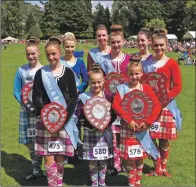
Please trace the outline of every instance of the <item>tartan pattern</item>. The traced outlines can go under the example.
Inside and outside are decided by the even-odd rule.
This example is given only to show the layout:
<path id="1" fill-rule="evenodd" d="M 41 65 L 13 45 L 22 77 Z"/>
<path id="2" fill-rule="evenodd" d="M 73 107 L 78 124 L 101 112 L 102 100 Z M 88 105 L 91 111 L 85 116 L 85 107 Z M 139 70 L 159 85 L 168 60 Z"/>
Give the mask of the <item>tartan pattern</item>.
<path id="1" fill-rule="evenodd" d="M 120 133 L 120 126 L 118 125 L 112 124 L 111 127 L 113 133 Z"/>
<path id="2" fill-rule="evenodd" d="M 126 122 L 122 122 L 121 126 L 120 137 L 120 148 L 119 146 L 120 153 L 120 157 L 125 160 L 136 160 L 140 159 L 145 158 L 147 157 L 147 153 L 145 151 L 142 147 L 142 146 L 135 136 L 133 131 L 131 130 L 127 127 L 127 123 Z M 139 157 L 129 158 L 128 153 L 128 147 L 133 145 L 140 145 L 143 150 L 143 157 Z"/>
<path id="3" fill-rule="evenodd" d="M 150 136 L 153 138 L 166 139 L 171 140 L 175 140 L 177 138 L 176 125 L 175 120 L 173 116 L 169 110 L 165 107 L 162 111 L 159 117 L 159 118 L 155 121 L 160 123 L 160 127 L 158 132 L 151 131 L 151 128 L 149 132 L 150 132 Z"/>
<path id="4" fill-rule="evenodd" d="M 20 108 L 19 121 L 19 143 L 22 144 L 27 144 L 34 143 L 35 141 L 35 137 L 28 137 L 27 134 L 27 129 L 30 128 L 36 128 L 37 119 L 36 116 L 31 114 L 31 116 L 29 113 L 25 112 L 23 108 Z"/>
<path id="5" fill-rule="evenodd" d="M 35 144 L 35 150 L 36 154 L 45 155 L 62 155 L 73 156 L 74 154 L 74 148 L 69 137 L 67 133 L 64 129 L 59 131 L 59 132 L 51 134 L 51 133 L 47 131 L 43 124 L 42 125 L 41 119 L 38 119 L 38 122 L 36 126 L 37 132 L 37 134 Z M 48 142 L 50 141 L 60 141 L 63 145 L 65 149 L 65 151 L 61 152 L 48 152 Z"/>
<path id="6" fill-rule="evenodd" d="M 112 149 L 113 148 L 109 147 L 109 144 L 103 135 L 103 133 L 95 129 L 91 130 L 87 128 L 84 127 L 84 131 L 83 144 L 81 150 L 79 150 L 83 152 L 79 154 L 81 154 L 83 159 L 86 160 L 105 160 L 111 158 L 112 158 Z M 103 157 L 95 158 L 93 155 L 93 147 L 95 147 L 96 146 L 100 148 L 107 146 L 108 148 L 108 157 Z"/>

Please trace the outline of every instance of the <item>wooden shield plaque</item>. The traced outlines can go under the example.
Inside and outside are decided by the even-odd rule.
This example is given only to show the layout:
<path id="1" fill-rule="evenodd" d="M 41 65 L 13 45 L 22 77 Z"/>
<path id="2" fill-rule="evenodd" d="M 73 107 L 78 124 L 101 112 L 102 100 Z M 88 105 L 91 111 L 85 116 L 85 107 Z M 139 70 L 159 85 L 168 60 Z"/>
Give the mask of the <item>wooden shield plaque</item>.
<path id="1" fill-rule="evenodd" d="M 142 77 L 140 82 L 143 84 L 149 84 L 155 93 L 157 97 L 161 103 L 164 108 L 167 104 L 168 104 L 169 100 L 168 92 L 166 86 L 166 84 L 168 80 L 167 76 L 163 73 L 153 72 L 149 72 L 151 73 L 144 74 Z"/>
<path id="2" fill-rule="evenodd" d="M 124 83 L 128 81 L 128 80 L 123 74 L 119 74 L 115 72 L 112 72 L 108 74 L 105 77 L 105 90 L 111 92 L 109 93 L 115 94 L 117 91 L 116 87 L 119 85 Z"/>
<path id="3" fill-rule="evenodd" d="M 94 96 L 96 97 L 93 97 L 87 101 L 83 108 L 84 110 L 84 114 L 89 123 L 94 127 L 102 131 L 108 126 L 111 119 L 110 111 L 111 107 L 111 103 L 107 101 L 104 97 Z"/>
<path id="4" fill-rule="evenodd" d="M 121 105 L 125 111 L 129 113 L 132 118 L 137 124 L 139 127 L 142 122 L 145 122 L 145 119 L 151 114 L 153 106 L 153 102 L 151 98 L 145 93 L 137 89 L 136 89 L 132 91 L 124 95 L 124 96 L 121 102 Z"/>
<path id="5" fill-rule="evenodd" d="M 42 122 L 47 130 L 51 133 L 54 133 L 59 131 L 60 130 L 61 130 L 65 123 L 67 115 L 67 111 L 66 110 L 63 106 L 56 102 L 52 102 L 52 103 L 45 105 L 43 109 L 41 111 L 41 116 Z"/>
<path id="6" fill-rule="evenodd" d="M 30 82 L 24 85 L 21 92 L 22 96 L 22 101 L 25 108 L 27 112 L 32 113 L 36 111 L 36 110 L 32 102 L 32 95 L 33 81 Z"/>

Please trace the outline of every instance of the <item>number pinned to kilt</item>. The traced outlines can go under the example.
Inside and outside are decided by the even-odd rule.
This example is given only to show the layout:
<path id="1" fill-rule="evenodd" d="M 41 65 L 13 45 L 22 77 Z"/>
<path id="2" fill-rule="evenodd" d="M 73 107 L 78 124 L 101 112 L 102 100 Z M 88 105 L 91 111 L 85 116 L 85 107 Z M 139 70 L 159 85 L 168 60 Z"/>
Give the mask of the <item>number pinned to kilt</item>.
<path id="1" fill-rule="evenodd" d="M 110 111 L 111 107 L 111 103 L 107 101 L 104 97 L 94 96 L 96 97 L 93 97 L 87 101 L 83 108 L 84 110 L 84 114 L 86 118 L 91 125 L 97 129 L 101 130 L 101 131 L 105 129 L 108 126 L 111 119 Z"/>
<path id="2" fill-rule="evenodd" d="M 141 123 L 146 121 L 144 120 L 151 114 L 153 106 L 153 102 L 151 98 L 145 93 L 137 89 L 136 89 L 132 91 L 124 95 L 124 96 L 121 102 L 121 105 L 126 112 L 127 112 L 131 115 L 133 119 L 137 124 L 140 128 Z M 137 129 L 135 130 L 140 130 L 138 129 Z"/>
<path id="3" fill-rule="evenodd" d="M 104 79 L 105 81 L 105 85 L 104 83 L 105 90 L 111 92 L 109 93 L 115 94 L 117 91 L 116 87 L 119 85 L 124 83 L 128 81 L 128 80 L 123 74 L 119 74 L 115 72 L 110 72 L 112 73 L 107 74 Z"/>
<path id="4" fill-rule="evenodd" d="M 141 78 L 140 82 L 143 84 L 149 84 L 155 93 L 157 97 L 161 103 L 164 108 L 169 102 L 169 98 L 168 93 L 166 86 L 166 84 L 168 80 L 167 76 L 163 73 L 153 72 L 149 72 L 151 73 L 144 74 Z"/>
<path id="5" fill-rule="evenodd" d="M 36 110 L 32 102 L 32 95 L 33 81 L 29 82 L 23 86 L 21 93 L 22 93 L 22 101 L 25 108 L 27 112 L 32 113 L 34 113 Z"/>
<path id="6" fill-rule="evenodd" d="M 45 105 L 43 109 L 41 111 L 41 116 L 42 122 L 47 130 L 51 133 L 55 133 L 61 130 L 65 123 L 67 116 L 67 112 L 65 108 L 63 106 L 56 102 L 52 102 L 52 103 Z"/>

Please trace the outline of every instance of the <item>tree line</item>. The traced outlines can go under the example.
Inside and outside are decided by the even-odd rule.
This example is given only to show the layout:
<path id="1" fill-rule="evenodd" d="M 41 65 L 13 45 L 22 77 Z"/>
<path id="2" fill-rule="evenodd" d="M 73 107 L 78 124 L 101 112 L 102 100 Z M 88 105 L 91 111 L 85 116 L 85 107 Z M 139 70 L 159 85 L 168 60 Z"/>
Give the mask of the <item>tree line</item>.
<path id="1" fill-rule="evenodd" d="M 179 39 L 189 30 L 195 30 L 196 28 L 195 20 L 196 14 L 196 0 L 169 0 L 171 1 L 163 0 L 140 0 L 120 1 L 114 0 L 111 10 L 107 7 L 106 8 L 99 3 L 93 10 L 91 0 L 76 0 L 72 1 L 66 0 L 49 0 L 45 2 L 40 1 L 44 8 L 42 9 L 36 5 L 34 6 L 22 0 L 17 0 L 11 1 L 1 0 L 1 34 L 2 38 L 9 36 L 15 37 L 23 39 L 28 39 L 31 35 L 43 39 L 47 39 L 51 36 L 56 35 L 61 35 L 68 31 L 74 33 L 78 39 L 88 39 L 95 38 L 95 29 L 98 24 L 105 24 L 109 31 L 109 27 L 114 23 L 122 24 L 124 31 L 126 37 L 137 34 L 138 30 L 142 27 L 146 26 L 153 30 L 155 28 L 166 28 L 170 34 L 176 34 Z"/>

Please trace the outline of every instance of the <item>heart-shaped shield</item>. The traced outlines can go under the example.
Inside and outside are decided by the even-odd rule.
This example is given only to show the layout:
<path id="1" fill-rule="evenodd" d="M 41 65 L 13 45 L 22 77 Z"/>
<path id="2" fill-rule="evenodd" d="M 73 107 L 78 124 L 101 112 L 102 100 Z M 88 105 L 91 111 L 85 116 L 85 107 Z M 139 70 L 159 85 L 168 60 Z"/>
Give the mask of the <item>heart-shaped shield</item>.
<path id="1" fill-rule="evenodd" d="M 151 73 L 144 74 L 141 78 L 140 82 L 143 84 L 149 84 L 155 93 L 157 97 L 161 103 L 164 108 L 168 103 L 169 101 L 169 99 L 168 93 L 166 85 L 168 80 L 168 78 L 164 73 L 154 72 L 149 72 Z"/>
<path id="2" fill-rule="evenodd" d="M 145 93 L 137 89 L 136 89 L 132 91 L 124 95 L 124 96 L 121 102 L 121 105 L 126 112 L 128 112 L 133 119 L 137 124 L 139 127 L 142 122 L 145 122 L 145 119 L 151 114 L 153 106 L 153 102 L 151 98 Z"/>
<path id="3" fill-rule="evenodd" d="M 124 83 L 128 81 L 128 80 L 123 74 L 119 74 L 115 72 L 110 72 L 112 73 L 107 74 L 104 79 L 105 81 L 105 90 L 111 92 L 109 93 L 115 94 L 117 91 L 116 87 L 119 85 Z"/>
<path id="4" fill-rule="evenodd" d="M 23 86 L 21 93 L 22 93 L 22 101 L 25 108 L 27 112 L 32 113 L 36 111 L 36 110 L 32 102 L 32 95 L 33 81 L 29 82 Z"/>
<path id="5" fill-rule="evenodd" d="M 84 110 L 84 114 L 86 118 L 91 125 L 97 129 L 101 130 L 102 131 L 108 126 L 111 119 L 110 111 L 111 109 L 111 103 L 107 101 L 104 97 L 94 96 L 96 97 L 93 97 L 87 101 L 83 108 Z"/>
<path id="6" fill-rule="evenodd" d="M 41 116 L 42 122 L 47 130 L 51 133 L 55 133 L 62 129 L 63 125 L 64 126 L 67 116 L 67 112 L 65 108 L 63 106 L 56 102 L 52 102 L 52 103 L 45 105 L 43 109 L 41 111 Z"/>

